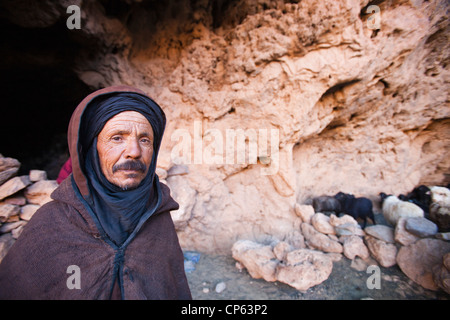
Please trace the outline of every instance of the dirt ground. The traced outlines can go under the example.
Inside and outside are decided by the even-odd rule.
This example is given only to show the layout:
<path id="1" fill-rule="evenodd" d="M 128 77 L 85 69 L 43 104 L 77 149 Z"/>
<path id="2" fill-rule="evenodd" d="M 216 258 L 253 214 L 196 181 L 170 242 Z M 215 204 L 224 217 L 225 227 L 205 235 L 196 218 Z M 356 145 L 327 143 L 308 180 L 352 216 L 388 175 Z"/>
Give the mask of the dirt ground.
<path id="1" fill-rule="evenodd" d="M 442 291 L 436 292 L 425 289 L 411 280 L 396 266 L 389 268 L 380 267 L 381 273 L 380 289 L 368 289 L 366 280 L 372 275 L 365 270 L 359 271 L 351 266 L 351 261 L 344 257 L 339 261 L 333 263 L 333 269 L 329 278 L 320 284 L 311 288 L 304 292 L 299 291 L 289 285 L 278 282 L 267 282 L 262 279 L 252 279 L 245 269 L 241 271 L 235 267 L 236 261 L 229 255 L 221 255 L 201 254 L 199 261 L 195 266 L 195 270 L 186 274 L 194 300 L 332 300 L 359 300 L 363 299 L 386 300 L 406 300 L 410 299 L 421 300 L 448 300 L 450 296 Z M 215 289 L 219 282 L 225 283 L 226 288 L 218 294 Z"/>
<path id="2" fill-rule="evenodd" d="M 194 300 L 336 300 L 440 300 L 450 300 L 450 295 L 442 291 L 432 291 L 424 288 L 407 277 L 397 265 L 389 268 L 380 267 L 381 278 L 380 283 L 380 289 L 369 289 L 367 285 L 368 278 L 374 273 L 367 272 L 368 265 L 356 260 L 353 262 L 342 255 L 341 261 L 333 262 L 333 271 L 327 280 L 303 292 L 281 282 L 267 282 L 262 279 L 253 279 L 245 269 L 239 270 L 236 266 L 236 260 L 232 259 L 231 253 L 226 255 L 201 254 L 198 262 L 195 266 L 195 270 L 187 273 L 187 276 L 191 291 Z M 387 224 L 379 210 L 375 212 L 376 224 Z M 221 282 L 225 283 L 226 287 L 221 293 L 216 292 L 216 285 Z"/>

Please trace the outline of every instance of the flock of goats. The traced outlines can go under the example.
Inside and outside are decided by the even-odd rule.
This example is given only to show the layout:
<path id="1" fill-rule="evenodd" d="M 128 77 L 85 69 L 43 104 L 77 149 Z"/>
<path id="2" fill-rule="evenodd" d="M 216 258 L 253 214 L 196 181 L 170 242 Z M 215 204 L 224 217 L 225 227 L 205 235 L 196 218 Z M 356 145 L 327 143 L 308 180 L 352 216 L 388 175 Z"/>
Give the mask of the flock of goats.
<path id="1" fill-rule="evenodd" d="M 384 193 L 380 193 L 382 215 L 387 222 L 392 225 L 396 225 L 397 221 L 402 217 L 423 217 L 432 221 L 438 226 L 440 232 L 450 232 L 450 184 L 446 187 L 438 186 L 430 186 L 420 185 L 406 195 L 387 195 Z M 369 218 L 374 225 L 375 223 L 372 201 L 364 197 L 356 197 L 353 195 L 340 192 L 333 196 L 322 196 L 314 198 L 312 204 L 314 208 L 315 212 L 327 212 L 342 213 L 350 215 L 355 219 L 359 219 L 363 221 L 363 229 L 366 225 Z"/>

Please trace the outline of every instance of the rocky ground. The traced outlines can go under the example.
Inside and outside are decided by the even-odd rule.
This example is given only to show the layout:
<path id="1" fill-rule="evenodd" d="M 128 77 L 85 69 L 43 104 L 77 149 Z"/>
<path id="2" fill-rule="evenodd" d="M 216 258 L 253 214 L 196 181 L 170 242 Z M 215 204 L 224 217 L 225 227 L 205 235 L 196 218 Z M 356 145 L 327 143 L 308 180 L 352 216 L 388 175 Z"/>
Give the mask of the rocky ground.
<path id="1" fill-rule="evenodd" d="M 187 273 L 188 280 L 194 300 L 249 300 L 253 299 L 268 300 L 359 300 L 364 299 L 387 300 L 405 300 L 409 299 L 424 300 L 448 300 L 450 296 L 442 291 L 433 291 L 425 289 L 411 280 L 396 266 L 388 268 L 380 267 L 381 273 L 380 289 L 369 289 L 366 283 L 371 274 L 364 270 L 358 271 L 352 264 L 351 260 L 345 258 L 333 263 L 333 270 L 330 276 L 326 281 L 303 292 L 280 282 L 267 282 L 261 279 L 253 279 L 244 268 L 241 272 L 235 265 L 236 261 L 229 255 L 221 255 L 201 254 L 199 261 L 192 272 Z M 220 293 L 216 292 L 216 285 L 223 282 L 226 288 Z"/>

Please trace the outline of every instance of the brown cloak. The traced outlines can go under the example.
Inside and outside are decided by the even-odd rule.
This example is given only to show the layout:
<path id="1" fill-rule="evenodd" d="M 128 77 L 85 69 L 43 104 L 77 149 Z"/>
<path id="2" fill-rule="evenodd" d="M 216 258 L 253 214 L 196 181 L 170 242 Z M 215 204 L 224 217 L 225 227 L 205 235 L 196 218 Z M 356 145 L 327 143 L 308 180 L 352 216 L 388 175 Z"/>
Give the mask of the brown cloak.
<path id="1" fill-rule="evenodd" d="M 115 86 L 96 91 L 84 99 L 74 112 L 69 127 L 68 140 L 73 169 L 73 174 L 60 185 L 51 195 L 54 200 L 40 208 L 26 226 L 21 235 L 0 264 L 0 299 L 109 299 L 113 298 L 132 299 L 192 299 L 184 270 L 184 259 L 170 214 L 170 210 L 176 210 L 180 206 L 171 198 L 169 188 L 161 182 L 162 202 L 156 211 L 142 226 L 127 247 L 123 249 L 114 248 L 102 239 L 91 215 L 79 198 L 79 194 L 85 195 L 89 193 L 85 177 L 79 166 L 77 148 L 80 118 L 85 107 L 96 95 L 113 92 L 134 92 L 145 94 L 141 91 L 127 86 Z M 73 285 L 79 283 L 79 289 Z"/>

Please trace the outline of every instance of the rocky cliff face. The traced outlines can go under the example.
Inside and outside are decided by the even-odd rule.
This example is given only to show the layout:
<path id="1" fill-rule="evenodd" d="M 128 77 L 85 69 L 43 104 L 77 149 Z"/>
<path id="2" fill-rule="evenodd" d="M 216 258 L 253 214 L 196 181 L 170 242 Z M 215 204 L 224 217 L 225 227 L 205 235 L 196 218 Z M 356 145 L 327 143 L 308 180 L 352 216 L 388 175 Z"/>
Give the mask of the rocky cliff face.
<path id="1" fill-rule="evenodd" d="M 183 247 L 205 251 L 228 250 L 237 239 L 260 240 L 269 235 L 294 241 L 300 231 L 298 218 L 294 212 L 294 203 L 305 203 L 312 197 L 341 191 L 371 197 L 376 203 L 378 192 L 398 194 L 410 191 L 418 184 L 446 184 L 450 182 L 450 109 L 448 104 L 449 54 L 448 1 L 393 0 L 387 1 L 348 0 L 344 1 L 269 1 L 230 0 L 210 1 L 71 1 L 81 7 L 81 29 L 68 32 L 71 41 L 81 48 L 71 67 L 82 81 L 93 89 L 114 84 L 126 84 L 140 87 L 156 100 L 166 112 L 168 120 L 159 166 L 164 169 L 184 165 L 189 169 L 187 174 L 168 176 L 167 181 L 181 206 L 177 223 Z M 11 14 L 9 20 L 33 28 L 51 25 L 68 17 L 65 4 L 42 1 L 32 16 Z M 20 5 L 7 5 L 11 12 L 20 12 Z"/>

